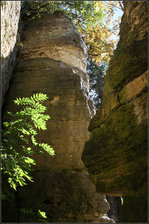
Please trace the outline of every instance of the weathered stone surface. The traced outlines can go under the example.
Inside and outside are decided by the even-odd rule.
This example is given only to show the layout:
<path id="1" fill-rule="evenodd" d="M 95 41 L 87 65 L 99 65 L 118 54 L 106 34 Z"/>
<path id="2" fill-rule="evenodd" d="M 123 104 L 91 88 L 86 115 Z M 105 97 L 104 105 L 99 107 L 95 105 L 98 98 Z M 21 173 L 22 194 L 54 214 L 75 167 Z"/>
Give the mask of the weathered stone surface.
<path id="1" fill-rule="evenodd" d="M 70 169 L 83 169 L 84 166 L 81 160 L 81 154 L 86 140 L 88 140 L 89 134 L 87 131 L 90 115 L 86 104 L 86 100 L 82 90 L 81 89 L 81 79 L 86 83 L 87 81 L 86 74 L 76 68 L 77 74 L 72 68 L 61 61 L 60 62 L 48 58 L 36 58 L 23 61 L 20 62 L 14 75 L 11 85 L 8 98 L 7 110 L 11 110 L 14 97 L 31 96 L 33 93 L 42 92 L 47 94 L 50 100 L 45 104 L 47 108 L 47 113 L 51 116 L 51 120 L 47 122 L 47 130 L 40 133 L 39 141 L 46 142 L 50 144 L 55 150 L 56 154 L 54 158 L 46 154 L 44 156 L 38 155 L 35 156 L 37 163 L 37 167 L 40 169 L 50 168 L 55 170 Z"/>
<path id="2" fill-rule="evenodd" d="M 147 84 L 148 86 L 147 77 L 147 2 L 125 2 L 125 9 L 120 28 L 120 40 L 110 63 L 109 69 L 105 78 L 103 98 L 103 106 L 92 119 L 89 128 L 91 132 L 90 140 L 86 143 L 82 158 L 90 174 L 90 178 L 96 185 L 96 190 L 106 194 L 115 196 L 124 195 L 124 206 L 122 206 L 122 221 L 146 221 L 147 213 L 146 207 L 147 187 Z M 135 202 L 135 208 L 131 214 L 129 212 L 130 207 L 132 207 Z"/>
<path id="3" fill-rule="evenodd" d="M 92 184 L 87 175 L 80 173 L 73 173 L 68 171 L 66 172 L 40 171 L 34 173 L 34 183 L 30 183 L 18 192 L 16 198 L 16 209 L 13 213 L 17 215 L 16 219 L 17 221 L 19 216 L 19 222 L 37 222 L 38 210 L 45 211 L 48 217 L 47 222 L 94 222 L 98 223 L 101 221 L 105 223 L 113 223 L 112 219 L 110 219 L 106 216 L 106 212 L 110 208 L 104 195 L 96 193 L 95 186 L 96 185 Z M 14 206 L 10 202 L 9 206 L 4 212 L 6 217 L 8 216 L 9 210 L 14 210 Z M 29 210 L 31 209 L 33 214 L 23 214 L 23 209 Z M 14 221 L 14 217 L 11 217 L 10 221 Z M 19 208 L 19 213 L 17 212 L 17 208 Z"/>
<path id="4" fill-rule="evenodd" d="M 12 103 L 16 97 L 21 97 L 30 96 L 34 93 L 40 92 L 48 94 L 49 99 L 45 104 L 47 108 L 47 113 L 52 117 L 47 123 L 47 130 L 39 133 L 38 141 L 49 143 L 54 149 L 56 153 L 53 159 L 46 153 L 43 155 L 35 155 L 36 165 L 36 170 L 33 174 L 35 182 L 25 187 L 21 188 L 15 200 L 17 205 L 19 202 L 17 198 L 19 197 L 21 201 L 17 211 L 15 210 L 14 201 L 9 205 L 4 203 L 4 208 L 6 221 L 30 221 L 33 215 L 25 216 L 21 213 L 20 208 L 35 209 L 45 210 L 49 221 L 75 221 L 114 222 L 105 215 L 109 207 L 107 202 L 102 194 L 97 194 L 93 185 L 88 177 L 87 172 L 81 159 L 81 156 L 85 142 L 89 139 L 88 125 L 93 112 L 92 104 L 89 99 L 89 81 L 86 72 L 86 48 L 78 32 L 76 31 L 69 18 L 59 13 L 31 22 L 24 32 L 23 46 L 18 58 L 18 62 L 5 103 L 5 111 L 16 110 L 15 106 Z M 35 216 L 32 221 L 39 221 L 39 217 Z M 9 215 L 13 209 L 13 214 L 17 214 L 17 217 Z"/>
<path id="5" fill-rule="evenodd" d="M 54 20 L 53 19 L 53 15 L 49 15 L 49 16 L 37 19 L 29 24 L 27 29 L 24 33 L 23 50 L 22 48 L 20 59 L 25 59 L 38 58 L 47 57 L 56 60 L 61 60 L 65 63 L 73 67 L 79 68 L 86 73 L 87 53 L 87 49 L 85 44 L 80 35 L 73 25 L 69 17 L 66 21 L 66 17 L 60 12 L 56 12 Z"/>
<path id="6" fill-rule="evenodd" d="M 21 5 L 21 1 L 1 1 L 1 61 L 2 83 L 0 81 L 0 85 L 2 84 L 2 86 L 0 86 L 0 88 L 2 91 L 2 100 L 0 103 L 2 106 L 2 102 L 4 98 L 6 92 L 9 86 L 9 82 L 12 76 L 12 72 L 15 64 L 17 48 L 16 44 L 19 40 L 18 31 L 18 26 L 20 15 Z"/>
<path id="7" fill-rule="evenodd" d="M 83 72 L 86 70 L 86 48 L 79 34 L 75 29 L 70 19 L 62 15 L 57 14 L 53 16 L 51 15 L 32 22 L 28 27 L 24 33 L 23 47 L 19 55 L 18 62 L 7 98 L 6 109 L 11 111 L 13 100 L 17 97 L 30 96 L 34 93 L 41 92 L 48 94 L 49 100 L 46 104 L 47 109 L 47 113 L 51 116 L 51 120 L 47 124 L 47 130 L 40 134 L 39 141 L 47 142 L 55 149 L 56 155 L 53 159 L 47 154 L 43 156 L 36 155 L 37 167 L 40 169 L 50 168 L 55 170 L 70 169 L 83 169 L 84 167 L 81 157 L 82 151 L 85 143 L 89 137 L 89 132 L 87 131 L 90 117 L 93 113 L 88 104 L 89 98 L 88 94 L 89 88 L 89 83 L 87 74 Z M 71 41 L 74 35 L 76 39 L 76 42 Z M 58 51 L 60 46 L 63 54 Z M 52 56 L 56 54 L 56 58 Z M 53 40 L 53 34 L 55 38 Z"/>

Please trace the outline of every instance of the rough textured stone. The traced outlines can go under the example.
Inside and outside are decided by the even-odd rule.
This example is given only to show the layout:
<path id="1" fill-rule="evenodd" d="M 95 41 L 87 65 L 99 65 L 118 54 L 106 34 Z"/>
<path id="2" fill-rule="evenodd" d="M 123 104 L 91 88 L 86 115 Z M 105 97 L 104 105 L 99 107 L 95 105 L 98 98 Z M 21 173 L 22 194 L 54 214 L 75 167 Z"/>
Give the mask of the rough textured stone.
<path id="1" fill-rule="evenodd" d="M 89 87 L 89 81 L 86 72 L 86 48 L 78 32 L 76 31 L 69 18 L 60 13 L 56 13 L 30 23 L 24 32 L 23 47 L 19 54 L 18 61 L 13 77 L 9 91 L 5 100 L 5 111 L 16 110 L 15 106 L 12 103 L 14 98 L 19 97 L 31 96 L 34 93 L 40 92 L 48 94 L 49 99 L 45 104 L 47 108 L 47 113 L 52 117 L 47 123 L 47 130 L 39 133 L 38 141 L 49 143 L 54 149 L 56 153 L 53 159 L 46 153 L 43 155 L 35 155 L 36 165 L 36 170 L 33 174 L 35 182 L 30 184 L 26 187 L 21 188 L 16 197 L 10 204 L 3 205 L 5 221 L 28 221 L 32 220 L 38 222 L 39 218 L 30 214 L 24 217 L 23 213 L 21 213 L 20 208 L 26 208 L 36 210 L 46 211 L 48 220 L 58 222 L 67 221 L 76 221 L 113 222 L 113 220 L 108 218 L 106 214 L 109 208 L 108 203 L 104 195 L 95 193 L 95 189 L 88 176 L 81 158 L 82 151 L 85 143 L 89 137 L 88 127 L 90 118 L 93 114 L 93 107 L 88 95 Z M 17 206 L 13 206 L 15 201 Z M 12 213 L 17 215 L 12 217 Z M 19 207 L 17 207 L 19 203 L 21 203 Z"/>
<path id="2" fill-rule="evenodd" d="M 109 69 L 105 78 L 103 98 L 103 106 L 92 119 L 89 128 L 91 132 L 90 140 L 86 143 L 82 158 L 90 174 L 90 178 L 96 185 L 97 190 L 108 195 L 117 196 L 124 195 L 124 204 L 122 207 L 122 221 L 146 221 L 147 217 L 147 206 L 146 202 L 147 192 L 147 131 L 147 70 L 147 2 L 125 2 L 125 9 L 120 28 L 120 40 L 110 63 Z M 133 211 L 130 211 L 134 205 Z"/>
<path id="3" fill-rule="evenodd" d="M 53 16 L 51 15 L 35 21 L 28 25 L 28 27 L 24 33 L 23 47 L 18 58 L 18 64 L 15 69 L 8 95 L 6 99 L 5 110 L 12 110 L 13 99 L 17 97 L 30 96 L 34 93 L 41 92 L 46 93 L 50 100 L 46 103 L 47 111 L 51 116 L 51 120 L 47 124 L 47 130 L 40 134 L 39 141 L 41 140 L 50 144 L 55 149 L 56 155 L 53 159 L 47 154 L 43 156 L 36 155 L 37 167 L 43 169 L 50 168 L 55 170 L 70 169 L 78 169 L 82 170 L 84 166 L 81 160 L 81 156 L 84 145 L 89 137 L 88 127 L 90 118 L 93 114 L 92 108 L 89 107 L 90 102 L 88 93 L 89 89 L 89 80 L 87 74 L 83 72 L 86 70 L 86 48 L 79 34 L 75 29 L 70 19 L 62 15 L 57 14 Z M 71 41 L 75 34 L 76 42 Z M 52 59 L 53 55 L 57 55 L 56 58 Z M 61 54 L 57 49 L 61 48 Z M 55 41 L 54 43 L 53 36 L 55 34 Z M 54 34 L 52 35 L 52 29 Z"/>
<path id="4" fill-rule="evenodd" d="M 8 212 L 14 210 L 13 214 L 16 214 L 16 220 L 20 219 L 19 222 L 37 222 L 37 218 L 38 210 L 45 211 L 48 218 L 46 221 L 49 222 L 93 222 L 98 223 L 101 221 L 105 223 L 113 223 L 112 219 L 110 219 L 105 215 L 109 207 L 105 196 L 95 192 L 95 185 L 92 184 L 87 175 L 77 172 L 73 173 L 68 171 L 62 172 L 44 171 L 34 172 L 34 183 L 30 183 L 17 192 L 16 199 L 16 206 L 10 203 L 7 207 L 7 209 L 4 208 L 5 217 L 7 217 L 10 212 Z M 32 210 L 33 214 L 23 214 L 23 209 Z M 13 215 L 9 220 L 14 221 Z M 19 213 L 17 210 L 19 207 Z"/>
<path id="5" fill-rule="evenodd" d="M 38 58 L 47 57 L 56 60 L 61 60 L 65 63 L 73 67 L 79 68 L 83 71 L 86 72 L 87 53 L 87 49 L 85 44 L 69 18 L 66 20 L 65 16 L 63 16 L 61 12 L 55 12 L 55 16 L 54 21 L 52 15 L 47 16 L 47 18 L 43 17 L 44 18 L 37 19 L 29 24 L 27 29 L 24 33 L 23 49 L 22 50 L 20 59 L 25 59 Z"/>
<path id="6" fill-rule="evenodd" d="M 2 91 L 2 101 L 9 86 L 9 82 L 12 76 L 12 72 L 15 65 L 17 48 L 16 44 L 19 40 L 18 31 L 18 27 L 20 15 L 21 5 L 21 1 L 2 1 L 1 4 L 1 63 L 2 81 L 2 85 L 0 88 Z"/>

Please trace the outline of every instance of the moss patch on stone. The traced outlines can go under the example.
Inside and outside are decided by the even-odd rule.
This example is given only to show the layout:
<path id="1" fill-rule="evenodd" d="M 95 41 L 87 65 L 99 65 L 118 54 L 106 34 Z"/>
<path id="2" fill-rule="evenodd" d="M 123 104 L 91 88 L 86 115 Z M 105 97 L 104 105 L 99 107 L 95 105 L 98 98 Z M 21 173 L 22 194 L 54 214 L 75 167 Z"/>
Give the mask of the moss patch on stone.
<path id="1" fill-rule="evenodd" d="M 142 124 L 138 124 L 133 111 L 133 105 L 131 102 L 120 107 L 117 111 L 113 112 L 107 120 L 101 126 L 94 129 L 91 134 L 90 140 L 86 143 L 82 158 L 88 168 L 90 175 L 93 181 L 95 179 L 97 190 L 101 192 L 117 192 L 126 193 L 133 190 L 139 189 L 142 183 L 146 182 L 145 177 L 146 179 L 147 155 L 147 123 L 145 119 Z"/>

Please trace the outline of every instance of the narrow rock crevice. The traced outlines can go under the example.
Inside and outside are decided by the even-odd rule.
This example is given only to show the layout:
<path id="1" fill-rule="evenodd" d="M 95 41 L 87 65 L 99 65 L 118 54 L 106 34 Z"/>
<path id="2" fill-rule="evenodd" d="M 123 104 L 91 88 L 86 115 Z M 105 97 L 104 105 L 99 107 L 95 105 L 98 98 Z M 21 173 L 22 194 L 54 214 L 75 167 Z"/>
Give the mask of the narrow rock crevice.
<path id="1" fill-rule="evenodd" d="M 112 58 L 104 81 L 103 104 L 91 121 L 89 127 L 91 134 L 89 141 L 86 142 L 84 152 L 83 150 L 82 158 L 88 170 L 91 180 L 96 186 L 97 192 L 101 192 L 106 195 L 121 196 L 122 194 L 124 203 L 121 207 L 121 222 L 147 222 L 147 118 L 147 91 L 148 87 L 147 70 L 147 41 L 148 23 L 147 2 L 124 2 L 124 15 L 123 15 L 120 27 L 120 40 Z"/>

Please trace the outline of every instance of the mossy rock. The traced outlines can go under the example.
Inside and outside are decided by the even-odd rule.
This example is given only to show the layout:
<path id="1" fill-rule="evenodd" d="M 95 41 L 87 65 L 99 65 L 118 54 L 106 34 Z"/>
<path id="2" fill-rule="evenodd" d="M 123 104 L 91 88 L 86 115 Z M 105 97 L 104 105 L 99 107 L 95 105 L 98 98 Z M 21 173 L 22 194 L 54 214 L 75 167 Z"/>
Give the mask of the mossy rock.
<path id="1" fill-rule="evenodd" d="M 112 192 L 118 194 L 123 193 L 121 194 L 136 190 L 140 188 L 142 184 L 146 184 L 146 178 L 147 156 L 147 121 L 143 120 L 139 125 L 133 110 L 133 103 L 128 103 L 118 108 L 118 110 L 112 113 L 105 123 L 102 124 L 98 127 L 92 130 L 90 140 L 86 143 L 84 152 L 82 157 L 85 164 L 89 171 L 92 181 L 96 183 L 96 187 L 99 192 L 108 193 Z M 139 180 L 137 177 L 139 174 Z"/>

